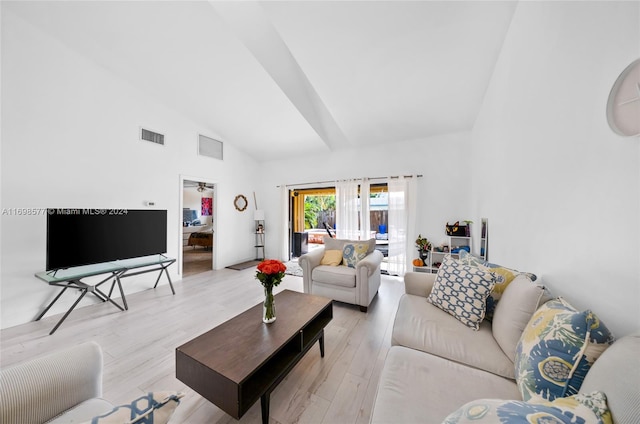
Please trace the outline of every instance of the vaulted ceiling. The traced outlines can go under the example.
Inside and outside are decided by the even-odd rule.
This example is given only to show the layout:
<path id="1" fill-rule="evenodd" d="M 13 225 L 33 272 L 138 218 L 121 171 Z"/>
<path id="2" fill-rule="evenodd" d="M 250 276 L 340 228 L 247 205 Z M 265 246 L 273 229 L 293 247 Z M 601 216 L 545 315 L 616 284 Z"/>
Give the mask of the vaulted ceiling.
<path id="1" fill-rule="evenodd" d="M 212 132 L 208 134 L 261 159 L 298 156 L 424 138 L 439 134 L 470 130 L 478 113 L 517 2 L 513 1 L 276 1 L 254 2 L 190 1 L 78 1 L 6 2 L 2 6 L 89 59 Z"/>

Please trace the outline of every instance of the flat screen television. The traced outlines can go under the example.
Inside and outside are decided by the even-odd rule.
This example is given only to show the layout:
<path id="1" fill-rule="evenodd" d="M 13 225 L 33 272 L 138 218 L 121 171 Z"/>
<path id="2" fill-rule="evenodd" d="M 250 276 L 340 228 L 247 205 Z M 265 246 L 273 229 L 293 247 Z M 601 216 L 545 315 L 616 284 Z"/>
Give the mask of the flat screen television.
<path id="1" fill-rule="evenodd" d="M 46 271 L 137 257 L 166 253 L 167 239 L 167 210 L 95 209 L 48 209 L 47 218 Z"/>

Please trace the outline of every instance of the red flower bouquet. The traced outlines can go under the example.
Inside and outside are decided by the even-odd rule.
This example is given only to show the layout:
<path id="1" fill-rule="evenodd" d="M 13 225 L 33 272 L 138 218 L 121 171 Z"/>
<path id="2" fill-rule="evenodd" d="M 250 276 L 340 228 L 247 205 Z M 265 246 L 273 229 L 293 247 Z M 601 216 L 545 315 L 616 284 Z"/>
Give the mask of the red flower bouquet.
<path id="1" fill-rule="evenodd" d="M 256 278 L 260 281 L 264 288 L 265 294 L 265 300 L 263 304 L 263 322 L 267 323 L 271 323 L 275 321 L 276 317 L 274 297 L 272 291 L 273 287 L 279 285 L 285 275 L 286 266 L 280 260 L 265 259 L 257 267 Z"/>
<path id="2" fill-rule="evenodd" d="M 271 287 L 279 285 L 285 275 L 286 266 L 280 261 L 271 259 L 266 259 L 261 262 L 257 267 L 258 270 L 256 274 L 256 278 L 266 287 L 271 286 Z"/>

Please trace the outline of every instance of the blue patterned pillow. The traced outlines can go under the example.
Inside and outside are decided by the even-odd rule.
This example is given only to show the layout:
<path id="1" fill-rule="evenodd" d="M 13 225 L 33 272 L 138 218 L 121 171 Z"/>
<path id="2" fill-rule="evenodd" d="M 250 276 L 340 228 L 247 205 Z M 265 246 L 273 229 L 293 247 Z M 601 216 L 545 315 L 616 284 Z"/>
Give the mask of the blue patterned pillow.
<path id="1" fill-rule="evenodd" d="M 358 262 L 366 257 L 368 249 L 368 244 L 362 243 L 345 243 L 343 250 L 343 260 L 344 264 L 351 268 L 355 268 L 355 267 Z"/>
<path id="2" fill-rule="evenodd" d="M 526 424 L 537 423 L 560 424 L 612 424 L 612 418 L 606 402 L 606 396 L 601 392 L 594 392 L 589 394 L 580 394 L 565 398 L 559 398 L 554 401 L 541 403 L 530 403 L 521 401 L 492 399 L 482 399 L 470 402 L 466 404 L 445 418 L 442 424 L 468 424 L 477 423 L 494 424 L 498 423 L 507 424 Z"/>
<path id="3" fill-rule="evenodd" d="M 168 422 L 184 395 L 177 392 L 149 392 L 148 394 L 139 398 L 128 404 L 116 406 L 110 411 L 94 418 L 86 424 L 164 424 Z"/>
<path id="4" fill-rule="evenodd" d="M 450 314 L 467 326 L 477 331 L 485 315 L 486 305 L 486 300 L 495 284 L 495 276 L 491 273 L 482 270 L 476 267 L 464 265 L 449 256 L 445 256 L 436 276 L 432 290 L 427 300 L 435 306 Z"/>
<path id="5" fill-rule="evenodd" d="M 516 382 L 524 400 L 529 401 L 551 400 L 576 394 L 592 364 L 613 341 L 614 337 L 604 324 L 590 311 L 578 311 L 562 299 L 558 298 L 547 302 L 536 311 L 525 328 L 516 349 L 515 364 Z"/>

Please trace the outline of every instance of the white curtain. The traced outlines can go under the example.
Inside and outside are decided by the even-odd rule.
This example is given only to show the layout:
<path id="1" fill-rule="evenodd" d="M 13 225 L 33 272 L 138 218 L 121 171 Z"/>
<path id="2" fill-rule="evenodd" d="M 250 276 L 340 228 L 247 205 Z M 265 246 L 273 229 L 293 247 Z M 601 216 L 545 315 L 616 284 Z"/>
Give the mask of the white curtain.
<path id="1" fill-rule="evenodd" d="M 289 210 L 289 191 L 285 184 L 280 185 L 280 203 L 281 211 L 280 215 L 281 219 L 280 222 L 281 242 L 279 250 L 279 256 L 281 260 L 286 261 L 290 260 L 290 255 L 289 240 L 290 236 L 289 229 L 289 221 L 290 217 Z"/>
<path id="2" fill-rule="evenodd" d="M 370 209 L 370 183 L 368 179 L 364 179 L 360 184 L 360 240 L 367 240 L 371 238 Z"/>
<path id="3" fill-rule="evenodd" d="M 336 238 L 345 239 L 358 239 L 359 233 L 359 227 L 358 222 L 359 218 L 358 203 L 358 181 L 354 180 L 336 182 Z"/>
<path id="4" fill-rule="evenodd" d="M 415 227 L 415 218 L 417 186 L 415 177 L 406 178 L 401 176 L 397 178 L 389 178 L 387 182 L 388 186 L 388 227 L 389 250 L 388 256 L 389 268 L 388 270 L 389 274 L 402 276 L 409 269 L 409 262 L 411 258 L 408 254 L 411 250 L 413 246 Z"/>

